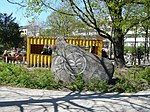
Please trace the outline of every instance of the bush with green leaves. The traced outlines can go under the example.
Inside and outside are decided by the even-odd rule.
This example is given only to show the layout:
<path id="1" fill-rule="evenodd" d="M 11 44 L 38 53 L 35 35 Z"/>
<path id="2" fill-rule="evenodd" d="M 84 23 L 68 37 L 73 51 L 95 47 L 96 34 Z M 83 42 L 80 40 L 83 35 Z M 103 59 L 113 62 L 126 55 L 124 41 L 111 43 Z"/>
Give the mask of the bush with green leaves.
<path id="1" fill-rule="evenodd" d="M 84 90 L 85 85 L 84 87 L 85 83 L 85 81 L 83 79 L 83 74 L 77 74 L 79 75 L 75 75 L 75 76 L 74 80 L 73 80 L 71 85 L 67 86 L 67 88 L 71 89 L 73 91 L 80 91 Z"/>
<path id="2" fill-rule="evenodd" d="M 150 67 L 146 67 L 144 70 L 140 71 L 141 77 L 141 79 L 146 80 L 150 86 Z"/>
<path id="3" fill-rule="evenodd" d="M 88 82 L 85 82 L 83 78 L 83 74 L 77 74 L 79 75 L 75 75 L 75 79 L 73 81 L 71 85 L 67 86 L 67 88 L 71 89 L 69 90 L 78 91 L 84 91 L 82 90 L 89 91 L 102 91 L 107 90 L 108 86 L 109 85 L 105 82 L 99 80 L 95 78 L 91 78 Z"/>
<path id="4" fill-rule="evenodd" d="M 30 76 L 28 72 L 24 69 L 14 64 L 6 63 L 1 62 L 0 65 L 0 85 L 4 85 L 19 86 L 25 87 L 27 86 L 31 83 L 28 81 L 30 80 Z"/>
<path id="5" fill-rule="evenodd" d="M 73 91 L 98 91 L 117 92 L 137 92 L 143 90 L 144 90 L 150 87 L 150 67 L 143 68 L 139 67 L 130 68 L 130 69 L 122 71 L 118 70 L 115 70 L 115 73 L 113 79 L 117 79 L 114 84 L 110 83 L 110 84 L 107 83 L 94 78 L 89 80 L 88 82 L 85 82 L 83 78 L 83 74 L 75 75 L 75 79 L 73 81 L 70 85 L 62 84 L 59 83 L 54 80 L 54 76 L 49 69 L 37 68 L 30 71 L 23 67 L 19 65 L 15 64 L 0 62 L 0 85 L 3 86 L 10 86 L 25 87 L 30 88 L 49 89 L 61 89 L 65 87 Z"/>
<path id="6" fill-rule="evenodd" d="M 59 88 L 60 85 L 56 82 L 55 82 L 53 74 L 49 71 L 51 70 L 43 69 L 36 69 L 32 71 L 29 72 L 28 70 L 18 65 L 9 63 L 2 63 L 4 62 L 0 63 L 0 85 L 5 85 L 21 87 L 34 88 L 52 89 L 56 89 Z"/>
<path id="7" fill-rule="evenodd" d="M 39 68 L 41 69 L 35 69 L 35 70 L 31 72 L 32 80 L 31 78 L 32 85 L 34 88 L 38 88 L 43 89 L 41 88 L 48 89 L 56 89 L 60 88 L 59 82 L 58 84 L 54 79 L 54 76 L 49 69 L 45 69 Z"/>
<path id="8" fill-rule="evenodd" d="M 135 48 L 134 46 L 124 46 L 124 52 L 126 53 L 131 52 L 129 53 L 134 53 L 136 51 L 137 52 L 139 48 L 142 52 L 143 51 L 145 50 L 144 46 L 139 46 Z"/>
<path id="9" fill-rule="evenodd" d="M 136 92 L 147 89 L 148 88 L 149 88 L 148 80 L 147 76 L 149 76 L 150 71 L 148 74 L 149 68 L 143 69 L 142 69 L 138 67 L 135 68 L 132 68 L 128 70 L 127 70 L 125 74 L 122 74 L 116 70 L 115 74 L 116 76 L 114 77 L 119 79 L 118 80 L 115 85 L 111 88 L 108 90 L 111 92 Z"/>
<path id="10" fill-rule="evenodd" d="M 94 91 L 108 91 L 109 86 L 108 83 L 101 81 L 95 78 L 92 79 L 91 78 L 89 82 L 85 84 L 85 90 Z"/>

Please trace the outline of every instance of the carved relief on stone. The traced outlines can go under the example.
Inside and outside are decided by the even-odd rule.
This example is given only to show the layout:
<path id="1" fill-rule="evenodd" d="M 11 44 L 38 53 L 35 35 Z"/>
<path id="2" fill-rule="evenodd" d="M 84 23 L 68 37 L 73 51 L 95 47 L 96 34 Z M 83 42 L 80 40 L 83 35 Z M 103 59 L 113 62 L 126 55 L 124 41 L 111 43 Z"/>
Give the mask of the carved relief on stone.
<path id="1" fill-rule="evenodd" d="M 64 70 L 68 73 L 72 75 L 79 74 L 83 73 L 86 67 L 86 60 L 85 58 L 82 54 L 76 52 L 68 54 L 65 58 L 62 56 L 58 56 L 55 61 L 54 64 L 55 68 L 54 72 L 62 72 L 60 71 Z"/>

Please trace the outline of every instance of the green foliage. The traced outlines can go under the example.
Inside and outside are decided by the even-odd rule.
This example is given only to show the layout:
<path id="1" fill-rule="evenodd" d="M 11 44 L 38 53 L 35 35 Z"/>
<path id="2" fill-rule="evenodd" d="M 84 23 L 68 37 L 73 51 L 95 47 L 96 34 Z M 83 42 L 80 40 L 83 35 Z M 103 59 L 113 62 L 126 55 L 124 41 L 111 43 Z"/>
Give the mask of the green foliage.
<path id="1" fill-rule="evenodd" d="M 145 68 L 144 70 L 140 71 L 141 77 L 143 79 L 147 81 L 150 86 L 150 67 Z"/>
<path id="2" fill-rule="evenodd" d="M 89 80 L 87 83 L 83 78 L 83 74 L 76 75 L 75 78 L 70 85 L 67 85 L 58 83 L 54 80 L 54 76 L 49 69 L 37 68 L 39 69 L 33 69 L 32 71 L 28 71 L 28 70 L 18 65 L 9 63 L 0 62 L 0 85 L 3 86 L 13 86 L 30 88 L 49 89 L 60 89 L 66 87 L 71 90 L 74 91 L 98 91 L 117 92 L 137 92 L 143 90 L 144 90 L 150 87 L 150 67 L 144 68 L 145 69 L 138 67 L 130 68 L 130 69 L 122 71 L 120 69 L 116 70 L 115 69 L 115 74 L 113 79 L 117 79 L 118 80 L 114 83 L 116 84 L 109 84 L 107 83 L 94 78 Z"/>
<path id="3" fill-rule="evenodd" d="M 65 19 L 67 18 L 65 17 L 67 15 L 75 15 L 77 19 L 78 18 L 88 26 L 96 30 L 100 37 L 102 37 L 108 39 L 113 43 L 114 43 L 114 50 L 119 52 L 114 52 L 115 58 L 118 58 L 115 60 L 121 60 L 123 61 L 118 61 L 118 64 L 122 65 L 124 64 L 123 51 L 124 46 L 123 42 L 125 34 L 130 30 L 139 24 L 149 19 L 150 17 L 148 11 L 149 13 L 149 4 L 148 0 L 140 0 L 140 2 L 136 2 L 139 0 L 128 0 L 130 1 L 126 2 L 123 0 L 88 0 L 87 2 L 80 0 L 54 0 L 56 1 L 50 0 L 31 0 L 25 1 L 27 0 L 21 0 L 21 4 L 25 4 L 27 8 L 27 16 L 29 17 L 32 15 L 40 14 L 41 12 L 46 11 L 52 10 L 54 13 L 52 13 L 50 20 L 53 23 L 57 24 L 57 27 L 54 26 L 52 30 L 53 30 L 50 34 L 54 32 L 56 36 L 56 34 L 63 36 L 67 36 L 71 33 L 72 27 L 69 25 L 74 21 L 70 20 L 71 16 L 69 16 L 69 19 Z M 113 35 L 108 34 L 111 30 L 113 33 Z M 59 16 L 62 14 L 66 14 L 64 16 Z M 64 10 L 60 10 L 61 7 Z M 107 17 L 108 18 L 107 21 L 105 21 Z M 56 15 L 54 14 L 60 14 L 60 15 Z M 85 30 L 83 26 L 82 28 L 84 30 Z"/>
<path id="4" fill-rule="evenodd" d="M 34 88 L 52 89 L 55 89 L 59 87 L 59 84 L 58 84 L 54 81 L 54 77 L 52 73 L 48 70 L 39 69 L 35 70 L 31 71 L 33 72 L 29 72 L 25 69 L 24 69 L 21 67 L 17 65 L 8 63 L 0 63 L 0 85 L 8 85 L 21 87 Z"/>
<path id="5" fill-rule="evenodd" d="M 22 40 L 20 37 L 19 25 L 13 21 L 15 21 L 15 18 L 12 17 L 12 14 L 8 15 L 4 13 L 5 14 L 0 13 L 0 44 L 1 44 L 3 45 L 5 49 L 12 47 L 17 47 L 19 42 L 23 41 Z"/>
<path id="6" fill-rule="evenodd" d="M 144 52 L 144 46 L 141 45 L 141 46 L 136 47 L 136 49 L 132 46 L 125 46 L 124 48 L 124 52 L 129 53 L 127 52 L 134 53 L 135 51 L 139 51 L 137 50 L 139 49 Z"/>
<path id="7" fill-rule="evenodd" d="M 77 23 L 74 16 L 65 15 L 58 12 L 52 12 L 50 16 L 47 17 L 47 26 L 51 27 L 50 28 L 50 30 L 46 30 L 46 31 L 42 33 L 48 33 L 50 37 L 51 36 L 67 36 L 72 35 L 72 33 L 76 28 Z M 58 11 L 63 12 L 65 12 L 65 9 L 63 8 L 59 8 Z M 70 13 L 69 11 L 65 13 Z M 50 32 L 45 32 L 48 31 Z"/>
<path id="8" fill-rule="evenodd" d="M 134 47 L 130 46 L 125 46 L 124 48 L 124 52 L 126 53 L 130 53 L 128 52 L 133 53 L 135 52 L 135 51 Z"/>
<path id="9" fill-rule="evenodd" d="M 21 87 L 25 87 L 29 85 L 30 84 L 29 79 L 30 81 L 30 76 L 27 71 L 26 71 L 20 67 L 16 65 L 12 64 L 4 63 L 0 63 L 0 85 L 5 85 L 18 86 L 20 85 Z"/>
<path id="10" fill-rule="evenodd" d="M 91 91 L 98 91 L 107 90 L 108 88 L 108 84 L 105 82 L 103 82 L 99 80 L 94 78 L 89 80 L 88 82 L 85 82 L 83 78 L 83 74 L 78 74 L 80 75 L 76 75 L 75 78 L 72 83 L 70 87 L 69 85 L 68 88 L 74 91 L 84 91 L 82 90 Z"/>
<path id="11" fill-rule="evenodd" d="M 85 84 L 85 83 L 83 79 L 83 74 L 77 74 L 79 75 L 75 75 L 75 78 L 72 83 L 70 87 L 69 85 L 68 88 L 74 91 L 80 91 L 84 90 Z"/>
<path id="12" fill-rule="evenodd" d="M 50 70 L 44 69 L 38 69 L 34 70 L 32 73 L 31 71 L 32 80 L 31 78 L 32 86 L 35 88 L 40 88 L 43 89 L 41 88 L 48 89 L 56 89 L 60 87 L 60 86 L 56 81 L 55 83 L 54 76 L 51 72 Z"/>
<path id="13" fill-rule="evenodd" d="M 96 91 L 107 91 L 109 87 L 109 85 L 105 82 L 99 80 L 95 78 L 91 79 L 85 86 L 85 90 Z"/>
<path id="14" fill-rule="evenodd" d="M 148 80 L 147 76 L 148 76 L 150 72 L 149 73 L 149 69 L 144 69 L 144 70 L 140 68 L 137 67 L 135 68 L 128 70 L 123 74 L 117 70 L 115 72 L 115 78 L 118 78 L 118 80 L 115 85 L 111 88 L 110 87 L 109 91 L 114 92 L 137 92 L 148 88 L 149 87 Z"/>

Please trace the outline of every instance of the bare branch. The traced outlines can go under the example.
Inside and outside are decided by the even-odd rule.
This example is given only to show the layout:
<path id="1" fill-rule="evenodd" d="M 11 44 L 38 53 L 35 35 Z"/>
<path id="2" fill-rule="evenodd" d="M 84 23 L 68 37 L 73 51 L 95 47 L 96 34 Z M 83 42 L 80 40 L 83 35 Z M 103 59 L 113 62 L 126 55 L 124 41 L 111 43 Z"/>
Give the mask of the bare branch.
<path id="1" fill-rule="evenodd" d="M 95 23 L 88 17 L 88 15 L 83 12 L 73 1 L 74 0 L 69 0 L 71 4 L 72 8 L 74 7 L 84 16 L 93 24 Z M 77 14 L 81 16 L 79 13 Z M 75 10 L 75 9 L 74 8 L 74 10 Z"/>
<path id="2" fill-rule="evenodd" d="M 88 10 L 88 8 L 86 4 L 86 2 L 87 1 L 83 0 L 85 7 L 85 8 L 87 12 L 91 18 L 92 20 L 93 18 L 94 23 L 93 21 L 94 26 L 98 27 L 97 26 L 97 23 L 95 18 L 94 15 L 91 5 L 89 0 L 88 1 L 87 0 L 88 4 L 90 10 Z"/>
<path id="3" fill-rule="evenodd" d="M 44 3 L 43 0 L 40 0 L 43 5 L 48 8 L 59 13 L 72 16 L 77 16 L 75 14 L 69 13 L 64 12 L 56 9 Z M 62 0 L 62 2 L 63 2 L 63 1 Z"/>
<path id="4" fill-rule="evenodd" d="M 88 4 L 90 9 L 91 15 L 92 13 L 91 17 L 94 17 L 94 14 L 89 0 L 88 0 Z"/>
<path id="5" fill-rule="evenodd" d="M 124 35 L 133 27 L 137 25 L 138 25 L 138 24 L 150 19 L 150 16 L 147 16 L 149 17 L 142 19 L 140 22 L 140 20 L 136 22 L 132 22 L 134 23 L 129 26 L 124 34 Z"/>
<path id="6" fill-rule="evenodd" d="M 90 9 L 91 15 L 92 13 L 91 18 L 93 19 L 94 23 L 96 26 L 97 28 L 97 23 L 95 17 L 94 18 L 94 13 L 91 6 L 90 1 L 88 0 L 88 4 Z"/>
<path id="7" fill-rule="evenodd" d="M 135 4 L 133 3 L 140 4 L 145 4 L 145 2 L 140 0 L 137 1 L 133 0 L 123 0 L 122 3 L 122 5 L 131 4 Z"/>
<path id="8" fill-rule="evenodd" d="M 87 1 L 83 0 L 83 2 L 85 6 L 85 8 L 87 12 L 90 16 L 92 19 L 92 16 L 87 7 L 86 2 Z"/>
<path id="9" fill-rule="evenodd" d="M 12 4 L 18 5 L 22 7 L 26 7 L 26 5 L 23 5 L 17 2 L 13 2 L 13 1 L 8 0 L 6 1 Z"/>
<path id="10" fill-rule="evenodd" d="M 96 30 L 100 36 L 101 36 L 108 39 L 112 42 L 113 42 L 113 41 L 110 35 L 106 32 L 102 30 L 97 26 L 96 21 L 94 17 L 94 16 L 91 15 L 91 17 L 94 21 L 94 22 L 89 19 L 88 15 L 85 14 L 72 0 L 70 0 L 71 5 L 73 10 L 77 15 L 77 17 L 78 15 L 80 19 L 90 27 Z M 90 22 L 90 23 L 86 21 L 84 17 L 86 17 Z M 74 9 L 76 8 L 79 12 L 78 12 Z M 93 14 L 92 9 L 92 8 L 90 10 Z M 87 9 L 85 10 L 90 13 L 89 10 L 87 11 Z M 90 4 L 89 2 L 89 5 L 91 8 Z M 79 14 L 80 11 L 81 14 Z M 82 13 L 83 15 L 84 16 L 81 15 Z M 86 4 L 85 2 L 84 4 Z M 91 23 L 93 24 L 90 24 Z"/>
<path id="11" fill-rule="evenodd" d="M 94 28 L 97 30 L 98 34 L 104 38 L 108 39 L 113 43 L 112 37 L 107 33 L 102 30 L 98 29 L 100 28 Z"/>

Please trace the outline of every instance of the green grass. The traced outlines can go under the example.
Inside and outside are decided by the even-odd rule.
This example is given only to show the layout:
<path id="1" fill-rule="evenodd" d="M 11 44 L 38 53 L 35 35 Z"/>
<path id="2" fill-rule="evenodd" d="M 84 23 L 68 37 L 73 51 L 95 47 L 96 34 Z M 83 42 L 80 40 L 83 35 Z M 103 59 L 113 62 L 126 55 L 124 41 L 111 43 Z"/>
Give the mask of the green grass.
<path id="1" fill-rule="evenodd" d="M 8 63 L 0 62 L 0 86 L 7 86 L 24 87 L 28 88 L 47 89 L 58 89 L 67 88 L 73 91 L 98 91 L 117 92 L 137 92 L 143 90 L 144 90 L 150 87 L 150 67 L 144 68 L 137 67 L 126 70 L 123 72 L 118 69 L 116 69 L 114 75 L 113 79 L 116 81 L 112 83 L 108 83 L 100 81 L 96 79 L 92 79 L 88 82 L 84 82 L 83 77 L 82 79 L 82 74 L 76 76 L 75 80 L 69 85 L 61 84 L 55 81 L 54 76 L 50 70 L 48 69 L 41 69 L 43 68 L 34 69 L 31 71 L 30 71 L 23 67 L 19 65 Z"/>

